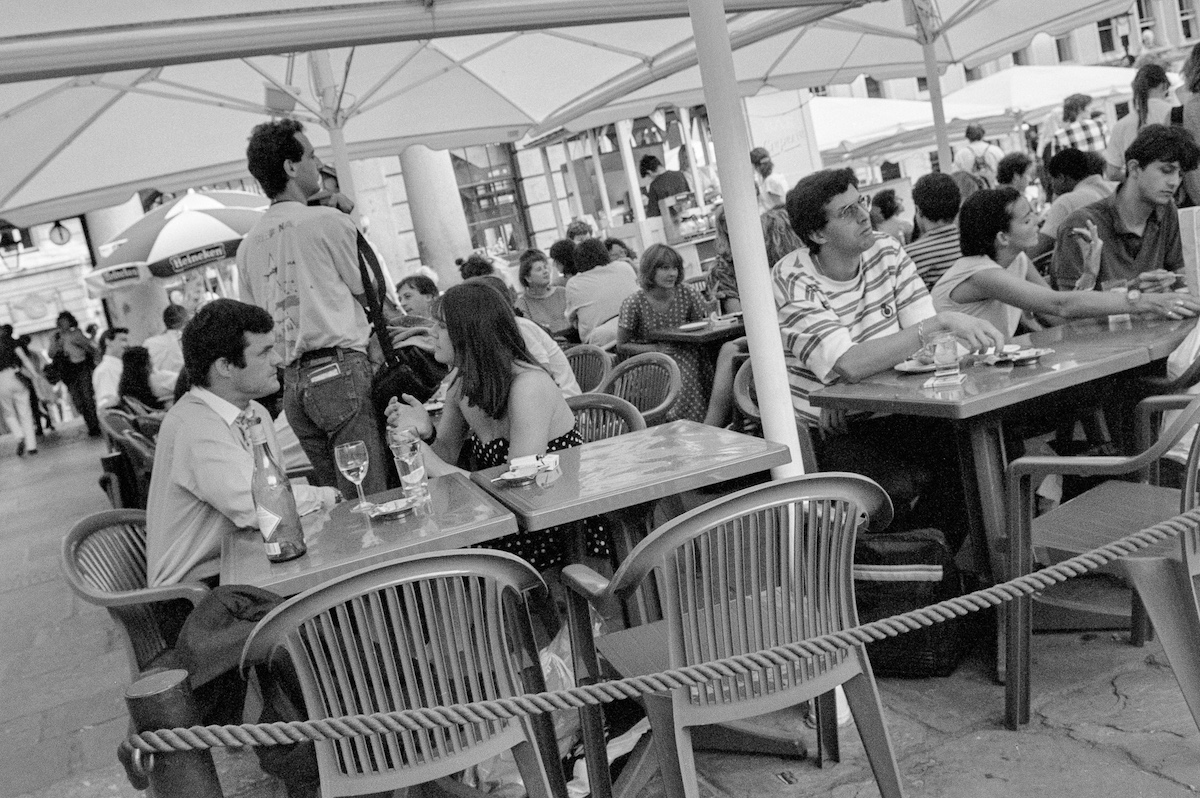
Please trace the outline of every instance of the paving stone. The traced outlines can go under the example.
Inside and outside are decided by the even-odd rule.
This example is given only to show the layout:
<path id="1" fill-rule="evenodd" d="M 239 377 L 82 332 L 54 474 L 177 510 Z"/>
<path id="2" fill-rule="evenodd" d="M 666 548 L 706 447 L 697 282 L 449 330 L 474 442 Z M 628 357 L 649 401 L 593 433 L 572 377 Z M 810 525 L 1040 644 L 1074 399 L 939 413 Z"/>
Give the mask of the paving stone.
<path id="1" fill-rule="evenodd" d="M 36 790 L 46 785 L 62 779 L 71 772 L 71 763 L 75 744 L 72 736 L 64 735 L 48 740 L 32 740 L 29 745 L 6 750 L 0 760 L 0 787 L 5 793 L 15 795 Z"/>
<path id="2" fill-rule="evenodd" d="M 118 717 L 99 724 L 82 727 L 74 735 L 78 748 L 78 755 L 73 765 L 72 773 L 85 773 L 106 767 L 118 761 L 116 756 L 117 746 L 128 735 L 129 723 L 127 717 Z"/>
<path id="3" fill-rule="evenodd" d="M 47 709 L 43 712 L 41 725 L 43 737 L 51 737 L 73 732 L 92 726 L 117 720 L 123 724 L 127 722 L 127 713 L 123 698 L 126 685 L 122 684 Z"/>

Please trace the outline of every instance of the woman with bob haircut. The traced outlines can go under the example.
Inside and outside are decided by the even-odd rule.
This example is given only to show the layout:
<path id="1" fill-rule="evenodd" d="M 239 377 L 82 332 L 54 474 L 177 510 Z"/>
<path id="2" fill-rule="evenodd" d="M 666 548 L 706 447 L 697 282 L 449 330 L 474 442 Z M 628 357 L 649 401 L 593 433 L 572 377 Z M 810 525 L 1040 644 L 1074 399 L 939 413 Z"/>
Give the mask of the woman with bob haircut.
<path id="1" fill-rule="evenodd" d="M 1096 291 L 1056 291 L 1050 288 L 1025 254 L 1037 244 L 1038 221 L 1028 201 L 1010 186 L 976 192 L 963 204 L 959 216 L 960 240 L 963 257 L 956 261 L 936 283 L 931 293 L 937 311 L 956 311 L 987 320 L 1011 339 L 1025 310 L 1055 325 L 1063 319 L 1096 317 L 1127 313 L 1152 315 L 1172 319 L 1195 316 L 1200 304 L 1188 294 Z M 1089 221 L 1087 229 L 1077 228 L 1071 233 L 1083 253 L 1084 260 L 1098 270 L 1103 243 L 1098 236 L 1095 224 Z"/>
<path id="2" fill-rule="evenodd" d="M 515 306 L 520 313 L 545 329 L 553 336 L 563 336 L 572 328 L 566 317 L 566 293 L 564 288 L 553 284 L 554 272 L 545 253 L 537 249 L 528 249 L 520 255 L 518 278 L 525 291 L 516 299 Z"/>
<path id="3" fill-rule="evenodd" d="M 707 314 L 703 300 L 696 290 L 684 283 L 684 269 L 682 257 L 670 246 L 655 243 L 644 252 L 640 266 L 640 290 L 625 299 L 621 306 L 618 324 L 617 352 L 625 356 L 648 352 L 666 352 L 679 364 L 683 385 L 677 401 L 670 413 L 670 418 L 703 421 L 707 408 L 707 397 L 701 382 L 699 353 L 695 347 L 663 345 L 649 342 L 647 337 L 651 332 L 705 319 Z"/>
<path id="4" fill-rule="evenodd" d="M 391 402 L 387 411 L 389 428 L 412 428 L 428 445 L 425 449 L 425 466 L 432 477 L 459 470 L 453 465 L 464 445 L 469 445 L 476 469 L 498 466 L 514 458 L 562 450 L 584 442 L 575 426 L 575 418 L 550 374 L 534 360 L 525 343 L 510 305 L 499 291 L 482 282 L 470 282 L 451 287 L 432 304 L 434 357 L 452 370 L 444 409 L 436 429 L 421 402 L 409 394 Z M 563 563 L 565 554 L 562 536 L 555 529 L 532 533 L 517 533 L 492 542 L 488 547 L 513 552 L 542 571 Z M 594 540 L 588 548 L 603 555 L 607 550 Z"/>

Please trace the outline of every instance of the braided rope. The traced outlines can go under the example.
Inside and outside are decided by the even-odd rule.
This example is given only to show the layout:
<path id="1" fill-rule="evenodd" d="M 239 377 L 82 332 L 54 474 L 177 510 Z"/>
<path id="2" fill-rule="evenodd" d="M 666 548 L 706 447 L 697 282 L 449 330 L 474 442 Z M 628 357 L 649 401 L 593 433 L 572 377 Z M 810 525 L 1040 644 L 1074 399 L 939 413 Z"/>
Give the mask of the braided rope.
<path id="1" fill-rule="evenodd" d="M 185 751 L 224 746 L 268 746 L 396 732 L 412 732 L 454 725 L 495 721 L 538 713 L 572 709 L 686 687 L 701 686 L 716 679 L 749 674 L 895 636 L 1027 596 L 1200 526 L 1200 507 L 1057 564 L 1011 580 L 921 608 L 847 629 L 759 651 L 660 672 L 554 691 L 472 703 L 304 721 L 162 729 L 131 735 L 127 742 L 142 753 Z"/>

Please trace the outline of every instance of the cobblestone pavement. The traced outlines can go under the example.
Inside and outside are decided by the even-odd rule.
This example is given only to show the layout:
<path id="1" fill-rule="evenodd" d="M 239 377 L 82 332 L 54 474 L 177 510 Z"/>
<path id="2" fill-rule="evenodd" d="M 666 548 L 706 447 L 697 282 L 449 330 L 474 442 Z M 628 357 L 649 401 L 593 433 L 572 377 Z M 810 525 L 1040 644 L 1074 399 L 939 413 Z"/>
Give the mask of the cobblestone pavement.
<path id="1" fill-rule="evenodd" d="M 1132 649 L 1120 633 L 1038 635 L 1034 643 L 1033 723 L 1018 734 L 1002 729 L 1003 689 L 987 678 L 981 658 L 970 659 L 950 679 L 880 680 L 887 718 L 909 796 L 939 798 L 1145 796 L 1192 796 L 1200 787 L 1200 737 L 1158 645 Z M 115 762 L 115 747 L 127 729 L 121 695 L 130 678 L 122 640 L 105 612 L 73 598 L 58 572 L 61 537 L 77 518 L 108 506 L 96 483 L 103 444 L 87 438 L 77 426 L 47 441 L 36 456 L 17 459 L 11 436 L 0 440 L 0 662 L 0 795 L 45 798 L 138 797 Z M 853 726 L 842 728 L 843 763 L 819 769 L 807 761 L 703 753 L 698 756 L 703 795 L 859 798 L 878 794 Z M 258 770 L 253 753 L 220 752 L 216 758 L 228 798 L 283 798 L 283 789 Z M 662 790 L 655 778 L 641 798 L 658 798 Z"/>

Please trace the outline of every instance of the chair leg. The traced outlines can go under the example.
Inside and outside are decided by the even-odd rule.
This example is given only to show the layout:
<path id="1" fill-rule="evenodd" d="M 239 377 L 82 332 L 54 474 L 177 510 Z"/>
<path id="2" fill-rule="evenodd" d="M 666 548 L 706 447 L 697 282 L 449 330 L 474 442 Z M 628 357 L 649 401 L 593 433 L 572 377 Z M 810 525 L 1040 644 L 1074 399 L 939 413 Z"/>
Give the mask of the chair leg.
<path id="1" fill-rule="evenodd" d="M 1192 586 L 1188 583 L 1191 579 L 1181 562 L 1154 558 L 1130 558 L 1120 562 L 1141 598 L 1150 621 L 1156 629 L 1170 665 L 1198 728 L 1200 728 L 1200 649 L 1200 613 Z"/>
<path id="2" fill-rule="evenodd" d="M 668 798 L 700 798 L 690 729 L 676 725 L 670 696 L 646 695 L 645 706 L 651 725 L 654 745 L 657 751 L 660 771 L 663 779 L 664 791 Z"/>
<path id="3" fill-rule="evenodd" d="M 883 715 L 879 693 L 868 663 L 864 661 L 865 671 L 842 683 L 843 688 L 876 780 L 882 798 L 902 798 L 903 790 L 894 753 Z"/>
<path id="4" fill-rule="evenodd" d="M 534 745 L 526 741 L 516 745 L 512 750 L 516 766 L 524 784 L 529 798 L 559 798 L 566 794 L 564 782 L 561 793 L 552 788 L 553 776 L 547 770 L 552 767 L 560 767 L 558 761 L 544 762 Z"/>
<path id="5" fill-rule="evenodd" d="M 1145 607 L 1138 592 L 1134 590 L 1131 600 L 1130 638 L 1130 645 L 1137 647 L 1143 647 L 1147 641 L 1153 639 L 1153 629 L 1147 616 Z"/>
<path id="6" fill-rule="evenodd" d="M 831 690 L 814 699 L 813 704 L 817 738 L 817 752 L 816 763 L 819 767 L 823 767 L 826 761 L 840 762 L 840 742 L 838 734 L 836 699 L 835 692 Z"/>

